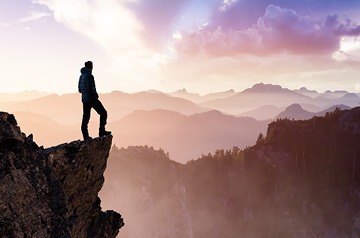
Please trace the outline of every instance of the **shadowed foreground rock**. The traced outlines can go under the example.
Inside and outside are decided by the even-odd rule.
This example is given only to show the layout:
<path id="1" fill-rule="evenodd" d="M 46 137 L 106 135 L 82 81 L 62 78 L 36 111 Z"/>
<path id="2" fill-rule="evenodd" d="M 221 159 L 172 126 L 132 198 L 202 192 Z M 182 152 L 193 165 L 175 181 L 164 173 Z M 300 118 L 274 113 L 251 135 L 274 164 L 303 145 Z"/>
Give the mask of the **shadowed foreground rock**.
<path id="1" fill-rule="evenodd" d="M 37 146 L 32 140 L 32 136 L 27 137 L 21 132 L 13 115 L 0 111 L 0 237 L 74 237 L 78 238 L 85 237 L 98 237 L 105 238 L 116 237 L 120 229 L 124 224 L 120 214 L 113 211 L 102 212 L 98 194 L 104 183 L 103 175 L 112 141 L 112 136 L 99 138 L 84 142 L 76 141 L 46 149 Z"/>

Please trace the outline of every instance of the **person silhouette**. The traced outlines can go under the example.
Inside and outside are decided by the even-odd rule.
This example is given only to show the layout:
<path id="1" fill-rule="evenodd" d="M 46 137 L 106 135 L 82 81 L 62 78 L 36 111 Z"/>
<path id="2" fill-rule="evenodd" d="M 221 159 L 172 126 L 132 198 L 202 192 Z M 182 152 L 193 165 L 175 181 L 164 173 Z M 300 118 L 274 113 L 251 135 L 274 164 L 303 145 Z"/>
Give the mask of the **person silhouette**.
<path id="1" fill-rule="evenodd" d="M 78 88 L 79 91 L 82 95 L 83 110 L 83 114 L 81 128 L 84 140 L 93 139 L 89 135 L 88 129 L 88 125 L 90 118 L 91 109 L 93 108 L 100 116 L 99 137 L 111 135 L 111 132 L 104 129 L 107 123 L 107 112 L 106 110 L 98 98 L 99 98 L 96 88 L 94 78 L 92 74 L 93 67 L 93 63 L 90 61 L 85 62 L 85 67 L 80 69 L 81 75 L 79 79 Z"/>

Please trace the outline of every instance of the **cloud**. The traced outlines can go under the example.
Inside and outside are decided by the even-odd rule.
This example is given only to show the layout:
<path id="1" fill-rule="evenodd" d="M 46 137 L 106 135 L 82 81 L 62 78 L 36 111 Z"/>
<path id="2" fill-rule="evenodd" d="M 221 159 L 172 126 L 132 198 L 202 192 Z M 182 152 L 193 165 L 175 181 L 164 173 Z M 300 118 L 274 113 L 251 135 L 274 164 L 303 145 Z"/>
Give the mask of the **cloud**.
<path id="1" fill-rule="evenodd" d="M 223 1 L 220 7 L 219 8 L 220 11 L 225 11 L 231 7 L 231 6 L 237 2 L 239 1 L 237 0 L 223 0 Z"/>
<path id="2" fill-rule="evenodd" d="M 76 1 L 66 0 L 33 0 L 34 3 L 45 5 L 51 10 L 53 11 L 54 17 L 58 22 L 63 24 L 72 30 L 80 33 L 88 37 L 93 40 L 99 45 L 109 52 L 126 54 L 130 53 L 137 54 L 144 50 L 143 43 L 138 35 L 139 35 L 142 29 L 142 25 L 137 20 L 133 13 L 126 8 L 120 1 L 114 0 L 107 0 L 105 5 L 102 0 L 95 0 L 91 1 L 87 0 L 80 0 Z"/>
<path id="3" fill-rule="evenodd" d="M 51 16 L 51 14 L 46 12 L 35 11 L 31 11 L 28 16 L 24 17 L 21 18 L 14 22 L 4 22 L 0 23 L 0 27 L 10 27 L 17 24 L 21 24 L 38 20 L 45 17 Z M 31 28 L 27 27 L 26 26 L 25 30 L 29 30 Z"/>
<path id="4" fill-rule="evenodd" d="M 169 1 L 165 0 L 152 1 L 144 0 L 135 1 L 129 2 L 125 5 L 129 10 L 131 10 L 136 17 L 141 23 L 143 27 L 141 33 L 141 37 L 146 40 L 146 44 L 150 47 L 158 49 L 162 49 L 167 40 L 172 36 L 173 32 L 172 28 L 176 21 L 181 17 L 187 6 L 193 2 L 196 2 L 196 0 L 173 0 Z"/>
<path id="5" fill-rule="evenodd" d="M 34 12 L 30 12 L 29 16 L 27 16 L 18 20 L 18 23 L 22 23 L 38 20 L 44 17 L 51 16 L 51 14 L 46 12 L 40 12 L 32 11 Z"/>
<path id="6" fill-rule="evenodd" d="M 256 24 L 248 28 L 242 28 L 238 29 L 231 27 L 227 29 L 212 22 L 209 27 L 192 32 L 182 33 L 182 40 L 178 42 L 178 49 L 181 54 L 193 56 L 200 54 L 207 55 L 215 57 L 245 54 L 266 55 L 287 52 L 293 54 L 326 54 L 330 55 L 339 49 L 342 37 L 347 36 L 356 36 L 360 35 L 360 25 L 355 24 L 348 18 L 341 19 L 338 15 L 332 15 L 328 16 L 323 20 L 314 19 L 309 16 L 299 14 L 294 10 L 283 8 L 273 5 L 269 5 L 266 10 L 263 16 L 258 18 Z"/>

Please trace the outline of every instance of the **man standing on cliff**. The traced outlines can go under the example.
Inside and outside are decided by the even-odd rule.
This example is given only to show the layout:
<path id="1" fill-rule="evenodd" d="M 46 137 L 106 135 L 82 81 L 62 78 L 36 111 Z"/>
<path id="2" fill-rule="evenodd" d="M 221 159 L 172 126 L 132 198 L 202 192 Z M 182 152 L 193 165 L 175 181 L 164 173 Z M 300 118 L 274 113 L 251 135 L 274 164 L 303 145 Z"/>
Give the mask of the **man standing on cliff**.
<path id="1" fill-rule="evenodd" d="M 100 116 L 99 137 L 108 136 L 106 135 L 111 135 L 111 132 L 105 130 L 105 126 L 107 122 L 107 111 L 99 100 L 99 97 L 96 90 L 94 78 L 92 74 L 93 64 L 91 61 L 86 61 L 85 66 L 81 70 L 81 75 L 79 81 L 78 87 L 79 91 L 82 95 L 83 111 L 83 116 L 82 120 L 81 129 L 83 136 L 84 140 L 91 139 L 88 132 L 88 125 L 90 118 L 90 114 L 92 107 Z"/>

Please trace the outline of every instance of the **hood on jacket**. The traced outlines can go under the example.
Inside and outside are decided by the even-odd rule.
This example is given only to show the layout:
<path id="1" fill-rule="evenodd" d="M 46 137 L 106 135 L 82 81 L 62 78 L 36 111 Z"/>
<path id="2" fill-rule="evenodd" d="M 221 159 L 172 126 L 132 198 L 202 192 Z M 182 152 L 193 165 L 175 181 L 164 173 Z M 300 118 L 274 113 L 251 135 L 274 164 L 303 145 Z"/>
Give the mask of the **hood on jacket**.
<path id="1" fill-rule="evenodd" d="M 80 72 L 82 73 L 80 74 L 91 73 L 91 70 L 85 67 L 83 67 L 84 68 L 81 68 Z"/>

